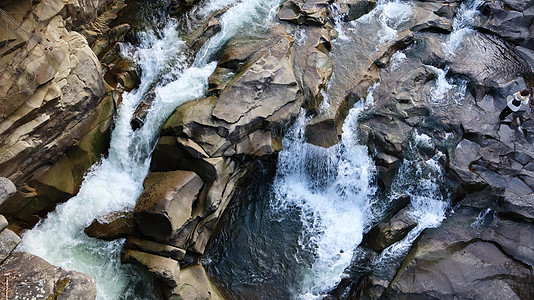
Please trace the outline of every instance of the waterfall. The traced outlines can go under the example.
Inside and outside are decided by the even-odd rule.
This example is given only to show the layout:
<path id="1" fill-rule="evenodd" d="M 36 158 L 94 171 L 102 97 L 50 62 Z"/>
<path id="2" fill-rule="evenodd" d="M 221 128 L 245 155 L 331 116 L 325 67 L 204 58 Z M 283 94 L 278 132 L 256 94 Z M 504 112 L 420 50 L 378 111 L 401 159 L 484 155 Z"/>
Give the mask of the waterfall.
<path id="1" fill-rule="evenodd" d="M 473 33 L 473 28 L 475 24 L 476 18 L 480 14 L 479 9 L 485 1 L 482 0 L 467 0 L 462 3 L 458 9 L 457 13 L 453 22 L 453 31 L 449 35 L 444 45 L 444 49 L 448 57 L 453 57 L 461 45 L 466 35 Z"/>
<path id="2" fill-rule="evenodd" d="M 160 127 L 176 107 L 189 100 L 203 96 L 207 87 L 207 80 L 217 64 L 213 60 L 217 51 L 238 31 L 244 26 L 258 27 L 269 21 L 272 10 L 279 4 L 278 0 L 244 0 L 235 4 L 223 15 L 221 32 L 208 41 L 199 53 L 191 67 L 186 66 L 183 52 L 185 44 L 180 38 L 176 22 L 170 21 L 161 33 L 157 34 L 148 32 L 140 36 L 141 43 L 137 47 L 125 46 L 122 51 L 129 54 L 139 65 L 142 70 L 141 85 L 130 93 L 125 93 L 116 118 L 110 144 L 109 156 L 93 166 L 87 174 L 77 196 L 60 205 L 34 228 L 24 234 L 23 239 L 17 250 L 29 252 L 39 256 L 55 265 L 89 274 L 95 278 L 97 285 L 97 299 L 148 299 L 154 296 L 149 288 L 145 287 L 136 289 L 139 284 L 146 284 L 146 279 L 140 278 L 135 267 L 120 264 L 119 256 L 124 240 L 108 242 L 87 237 L 82 230 L 95 219 L 111 212 L 132 209 L 138 196 L 143 191 L 142 182 L 148 172 L 152 151 L 158 136 Z M 154 89 L 155 99 L 147 115 L 145 123 L 140 129 L 133 131 L 130 125 L 130 120 L 137 106 L 150 89 Z M 229 1 L 212 1 L 210 8 L 216 10 L 228 5 Z M 139 290 L 146 292 L 140 296 Z"/>
<path id="3" fill-rule="evenodd" d="M 387 266 L 393 263 L 398 263 L 398 260 L 405 256 L 412 244 L 424 229 L 438 227 L 445 217 L 446 210 L 449 206 L 449 198 L 443 190 L 442 184 L 443 180 L 442 170 L 438 161 L 443 155 L 440 151 L 434 150 L 435 147 L 430 136 L 423 134 L 415 133 L 402 163 L 399 169 L 392 185 L 391 192 L 394 197 L 403 194 L 410 196 L 411 200 L 409 207 L 409 217 L 418 224 L 401 240 L 384 249 L 375 262 L 375 275 L 380 276 L 383 272 L 387 271 Z M 433 156 L 427 159 L 422 157 L 417 153 L 428 153 L 434 152 Z"/>
<path id="4" fill-rule="evenodd" d="M 377 6 L 369 13 L 363 16 L 354 22 L 369 23 L 378 21 L 380 28 L 374 37 L 378 40 L 377 43 L 376 50 L 380 49 L 380 46 L 391 41 L 397 37 L 397 29 L 412 17 L 413 10 L 411 4 L 396 0 L 392 1 L 386 0 L 381 0 L 377 2 Z"/>
<path id="5" fill-rule="evenodd" d="M 328 149 L 304 143 L 304 127 L 306 120 L 303 112 L 284 140 L 284 150 L 280 154 L 273 189 L 275 194 L 271 204 L 274 210 L 282 214 L 290 210 L 299 211 L 303 229 L 299 239 L 300 252 L 303 256 L 312 254 L 313 260 L 311 266 L 304 266 L 301 276 L 301 284 L 294 293 L 301 299 L 320 299 L 341 280 L 345 269 L 351 262 L 354 249 L 360 244 L 364 230 L 368 222 L 366 218 L 376 188 L 373 184 L 375 170 L 366 146 L 358 144 L 357 133 L 357 118 L 363 106 L 352 108 L 344 124 L 341 143 Z"/>

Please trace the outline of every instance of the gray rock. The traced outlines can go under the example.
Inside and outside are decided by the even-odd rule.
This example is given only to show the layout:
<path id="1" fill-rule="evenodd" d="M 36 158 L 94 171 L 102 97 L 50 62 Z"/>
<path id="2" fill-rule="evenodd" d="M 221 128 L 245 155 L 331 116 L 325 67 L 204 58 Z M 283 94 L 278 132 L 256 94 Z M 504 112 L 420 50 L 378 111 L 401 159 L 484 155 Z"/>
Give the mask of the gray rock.
<path id="1" fill-rule="evenodd" d="M 0 215 L 0 231 L 2 231 L 8 226 L 8 222 L 6 218 L 2 215 Z"/>
<path id="2" fill-rule="evenodd" d="M 11 253 L 21 241 L 21 239 L 17 234 L 12 231 L 8 229 L 4 229 L 0 234 L 0 262 L 4 261 Z"/>
<path id="3" fill-rule="evenodd" d="M 0 265 L 0 273 L 2 277 L 2 283 L 8 286 L 7 293 L 10 299 L 69 299 L 92 300 L 96 298 L 96 284 L 93 278 L 87 275 L 53 266 L 48 263 L 44 260 L 36 256 L 23 252 L 15 252 Z M 6 293 L 5 288 L 2 293 Z"/>
<path id="4" fill-rule="evenodd" d="M 494 218 L 492 214 L 483 214 L 476 210 L 464 208 L 458 208 L 455 213 L 447 218 L 440 228 L 425 231 L 419 241 L 412 249 L 406 260 L 388 289 L 384 295 L 398 295 L 440 298 L 456 297 L 467 298 L 503 297 L 509 299 L 517 299 L 530 298 L 534 293 L 534 288 L 529 284 L 533 279 L 530 269 L 527 265 L 532 266 L 532 261 L 528 256 L 532 251 L 531 247 L 525 241 L 530 238 L 530 234 L 523 236 L 531 228 L 530 224 L 512 222 Z M 511 244 L 522 245 L 517 249 L 512 249 Z"/>
<path id="5" fill-rule="evenodd" d="M 417 225 L 417 221 L 410 214 L 410 208 L 406 207 L 393 216 L 386 222 L 381 223 L 374 227 L 369 233 L 372 236 L 370 245 L 375 251 L 380 252 L 389 246 L 399 241 L 405 237 L 407 233 Z"/>
<path id="6" fill-rule="evenodd" d="M 8 198 L 16 192 L 16 188 L 14 184 L 9 179 L 4 177 L 0 177 L 0 204 L 2 203 Z"/>

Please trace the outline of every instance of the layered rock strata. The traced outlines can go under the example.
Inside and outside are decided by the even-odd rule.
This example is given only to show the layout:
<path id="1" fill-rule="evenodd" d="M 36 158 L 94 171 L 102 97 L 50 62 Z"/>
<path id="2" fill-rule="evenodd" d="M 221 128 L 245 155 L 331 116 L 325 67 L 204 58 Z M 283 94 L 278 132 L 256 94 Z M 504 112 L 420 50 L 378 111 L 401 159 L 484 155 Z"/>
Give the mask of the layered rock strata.
<path id="1" fill-rule="evenodd" d="M 0 76 L 0 175 L 11 179 L 17 187 L 18 193 L 0 206 L 0 210 L 11 217 L 30 225 L 38 221 L 38 216 L 43 216 L 59 202 L 66 200 L 76 193 L 86 170 L 107 150 L 111 122 L 120 94 L 116 92 L 135 86 L 135 67 L 120 58 L 117 44 L 128 31 L 129 25 L 123 24 L 111 28 L 107 25 L 117 17 L 117 12 L 125 5 L 120 1 L 72 1 L 45 0 L 41 1 L 4 1 L 0 6 L 0 16 L 4 29 L 0 39 Z"/>
<path id="2" fill-rule="evenodd" d="M 76 193 L 87 169 L 97 161 L 107 151 L 111 122 L 117 105 L 120 100 L 120 92 L 134 87 L 136 83 L 135 66 L 121 58 L 118 45 L 130 28 L 126 23 L 110 27 L 111 22 L 117 18 L 117 14 L 124 6 L 123 1 L 65 1 L 53 0 L 31 1 L 8 1 L 0 3 L 1 32 L 0 37 L 0 175 L 10 183 L 1 182 L 1 196 L 0 211 L 14 223 L 10 226 L 14 231 L 4 228 L 1 234 L 2 244 L 2 261 L 0 268 L 3 275 L 2 295 L 22 297 L 26 299 L 47 298 L 57 299 L 62 298 L 91 299 L 96 298 L 96 288 L 94 280 L 86 275 L 52 266 L 38 257 L 25 253 L 10 253 L 20 240 L 16 232 L 33 225 L 59 202 L 65 201 Z"/>

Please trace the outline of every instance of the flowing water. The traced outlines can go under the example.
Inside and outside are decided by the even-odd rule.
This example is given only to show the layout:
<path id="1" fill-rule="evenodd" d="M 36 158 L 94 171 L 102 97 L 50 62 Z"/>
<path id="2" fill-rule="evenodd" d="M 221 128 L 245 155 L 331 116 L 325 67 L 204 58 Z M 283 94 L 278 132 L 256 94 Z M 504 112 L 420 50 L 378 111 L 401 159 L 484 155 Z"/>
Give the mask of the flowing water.
<path id="1" fill-rule="evenodd" d="M 278 0 L 246 0 L 235 2 L 213 0 L 207 2 L 207 7 L 215 11 L 231 5 L 222 18 L 222 31 L 207 42 L 208 46 L 201 49 L 191 67 L 186 65 L 185 44 L 180 37 L 183 33 L 178 31 L 176 22 L 172 20 L 159 33 L 147 32 L 139 36 L 140 44 L 135 46 L 124 46 L 123 51 L 137 62 L 141 69 L 141 85 L 135 90 L 124 94 L 114 125 L 108 157 L 92 167 L 86 176 L 78 194 L 67 202 L 60 205 L 32 230 L 25 233 L 18 250 L 29 252 L 44 258 L 52 264 L 89 274 L 96 279 L 97 285 L 98 299 L 149 299 L 154 297 L 152 289 L 146 286 L 147 279 L 140 277 L 138 268 L 120 264 L 119 256 L 124 240 L 107 242 L 87 237 L 82 230 L 95 219 L 113 211 L 130 210 L 134 207 L 136 199 L 142 191 L 142 182 L 148 171 L 152 152 L 161 126 L 175 108 L 183 102 L 203 96 L 207 87 L 207 80 L 215 68 L 214 55 L 232 36 L 244 26 L 252 29 L 260 28 L 272 18 L 272 11 L 279 4 Z M 137 130 L 131 130 L 130 121 L 137 106 L 153 88 L 155 99 L 147 115 L 144 125 Z"/>
<path id="2" fill-rule="evenodd" d="M 229 213 L 235 217 L 225 223 L 232 224 L 212 243 L 219 246 L 212 247 L 205 264 L 219 278 L 226 278 L 226 287 L 235 293 L 231 298 L 252 299 L 320 299 L 341 280 L 344 270 L 351 262 L 354 249 L 361 241 L 365 229 L 369 224 L 369 211 L 375 191 L 374 182 L 374 166 L 365 146 L 358 144 L 356 127 L 358 114 L 364 108 L 358 107 L 351 110 L 343 128 L 342 143 L 327 149 L 305 143 L 304 138 L 305 113 L 301 115 L 284 140 L 284 149 L 280 154 L 272 186 L 262 186 L 262 193 L 251 198 L 235 211 Z M 251 238 L 243 245 L 246 236 Z"/>
<path id="3" fill-rule="evenodd" d="M 448 56 L 454 56 L 457 51 L 461 46 L 464 39 L 466 35 L 472 34 L 474 31 L 473 27 L 475 26 L 477 18 L 480 14 L 479 8 L 483 5 L 484 1 L 480 0 L 467 0 L 462 3 L 458 9 L 457 13 L 453 22 L 453 31 L 449 35 L 444 45 L 444 50 Z"/>
<path id="4" fill-rule="evenodd" d="M 304 111 L 284 139 L 284 149 L 280 154 L 275 170 L 270 168 L 258 174 L 260 183 L 251 184 L 240 202 L 231 206 L 221 222 L 227 225 L 210 245 L 205 263 L 211 274 L 218 278 L 232 298 L 251 299 L 321 299 L 341 281 L 365 232 L 382 216 L 383 211 L 376 208 L 375 168 L 365 146 L 358 142 L 358 116 L 363 109 L 372 104 L 376 83 L 358 105 L 350 110 L 344 124 L 341 143 L 328 149 L 306 144 L 303 131 L 307 120 Z M 77 196 L 60 206 L 31 231 L 26 232 L 18 249 L 36 254 L 57 265 L 89 274 L 96 279 L 99 299 L 150 299 L 153 295 L 146 279 L 139 276 L 139 269 L 119 263 L 119 254 L 124 241 L 105 242 L 87 237 L 82 231 L 94 219 L 115 211 L 132 209 L 142 189 L 142 181 L 148 172 L 150 156 L 162 124 L 177 106 L 183 102 L 204 96 L 208 79 L 217 64 L 213 61 L 225 43 L 245 26 L 253 31 L 270 22 L 280 0 L 204 1 L 197 12 L 204 17 L 220 9 L 227 9 L 221 19 L 222 29 L 201 48 L 192 64 L 188 64 L 187 49 L 176 21 L 169 21 L 159 33 L 147 32 L 139 35 L 139 45 L 124 45 L 123 52 L 136 61 L 142 70 L 141 86 L 124 96 L 115 123 L 108 157 L 91 168 Z M 393 185 L 392 197 L 401 193 L 411 195 L 410 212 L 417 225 L 404 239 L 383 251 L 375 262 L 376 271 L 402 256 L 425 228 L 438 226 L 444 218 L 447 205 L 447 195 L 440 185 L 441 173 L 438 162 L 441 154 L 435 151 L 434 156 L 426 159 L 414 154 L 403 161 Z M 353 36 L 351 27 L 372 25 L 379 29 L 371 44 L 371 53 L 395 38 L 398 30 L 411 16 L 411 5 L 401 1 L 380 1 L 374 10 L 348 26 L 336 23 L 336 28 L 344 30 L 333 44 L 334 48 L 342 45 Z M 461 32 L 471 28 L 472 13 L 480 6 L 479 1 L 468 0 L 462 9 L 446 47 L 451 54 L 461 43 Z M 150 91 L 156 97 L 141 128 L 132 131 L 130 120 L 137 106 Z M 453 84 L 446 79 L 446 70 L 435 69 L 437 75 L 435 97 L 441 99 Z M 415 134 L 410 148 L 416 153 L 433 147 L 430 137 Z M 328 110 L 328 99 L 333 95 L 323 90 L 325 101 L 323 110 Z M 393 60 L 399 64 L 406 58 L 400 51 Z"/>
<path id="5" fill-rule="evenodd" d="M 240 202 L 231 207 L 221 222 L 225 224 L 220 235 L 211 243 L 205 264 L 212 275 L 220 280 L 232 299 L 321 299 L 340 282 L 355 255 L 362 252 L 358 248 L 364 233 L 384 216 L 387 209 L 376 194 L 374 166 L 365 146 L 357 144 L 357 119 L 362 106 L 351 110 L 344 124 L 341 144 L 326 149 L 305 143 L 303 129 L 307 120 L 303 113 L 284 139 L 284 150 L 280 152 L 275 174 L 268 172 L 259 177 L 262 182 L 249 186 Z M 424 229 L 440 226 L 449 207 L 450 195 L 443 183 L 443 176 L 439 161 L 444 155 L 435 149 L 432 138 L 428 135 L 415 133 L 407 150 L 406 156 L 394 178 L 388 199 L 396 199 L 401 194 L 410 196 L 409 215 L 416 225 L 403 239 L 387 248 L 374 259 L 371 267 L 376 276 L 390 277 L 388 266 L 398 264 Z M 333 42 L 333 56 L 341 55 L 335 51 L 350 42 L 351 36 L 358 26 L 374 26 L 380 29 L 372 44 L 376 49 L 396 38 L 397 29 L 411 17 L 411 5 L 401 1 L 379 1 L 376 8 L 368 14 L 348 25 L 342 23 L 342 16 L 336 15 L 337 6 L 331 5 L 335 26 L 339 33 L 338 39 Z M 461 101 L 465 93 L 466 82 L 446 77 L 449 70 L 428 66 L 437 76 L 432 90 L 430 102 L 443 104 L 447 100 Z M 460 9 L 450 45 L 461 45 L 463 36 L 455 33 L 469 29 L 480 5 L 478 1 L 467 1 Z M 326 90 L 322 91 L 324 110 L 328 110 L 331 89 L 336 88 L 332 83 L 340 70 L 336 69 Z M 390 68 L 394 69 L 408 59 L 404 53 L 397 52 L 392 58 Z M 364 102 L 372 106 L 374 91 L 380 82 L 370 87 Z"/>
<path id="6" fill-rule="evenodd" d="M 405 157 L 394 179 L 391 190 L 393 197 L 397 197 L 403 194 L 410 196 L 409 213 L 409 217 L 418 224 L 400 241 L 395 243 L 383 250 L 374 263 L 374 275 L 380 277 L 383 273 L 388 271 L 390 265 L 396 263 L 405 256 L 412 244 L 424 229 L 438 227 L 445 217 L 446 210 L 448 209 L 450 196 L 443 185 L 443 176 L 439 161 L 443 154 L 436 149 L 431 137 L 425 134 L 421 134 L 415 133 L 411 140 L 408 148 L 405 152 Z M 426 153 L 425 157 L 419 153 Z M 433 156 L 427 158 L 430 154 Z"/>

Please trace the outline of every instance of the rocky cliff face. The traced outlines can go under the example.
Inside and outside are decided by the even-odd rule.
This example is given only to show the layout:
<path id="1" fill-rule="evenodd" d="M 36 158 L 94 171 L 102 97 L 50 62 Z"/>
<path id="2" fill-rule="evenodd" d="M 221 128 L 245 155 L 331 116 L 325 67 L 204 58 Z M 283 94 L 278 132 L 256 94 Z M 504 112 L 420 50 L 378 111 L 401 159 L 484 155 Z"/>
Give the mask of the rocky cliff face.
<path id="1" fill-rule="evenodd" d="M 127 24 L 109 28 L 108 24 L 117 16 L 117 12 L 125 5 L 120 1 L 4 1 L 0 4 L 2 24 L 0 68 L 1 79 L 0 118 L 0 176 L 8 177 L 17 185 L 18 193 L 2 204 L 0 210 L 18 220 L 31 224 L 37 221 L 36 214 L 43 216 L 58 202 L 66 200 L 76 193 L 84 173 L 107 149 L 111 120 L 120 95 L 114 91 L 119 83 L 125 88 L 131 88 L 131 80 L 124 70 L 130 70 L 127 62 L 120 62 L 116 45 L 129 29 Z"/>
<path id="2" fill-rule="evenodd" d="M 40 1 L 3 1 L 0 5 L 1 32 L 0 36 L 0 175 L 8 184 L 10 194 L 1 194 L 0 211 L 13 221 L 10 227 L 17 232 L 26 227 L 33 225 L 59 202 L 66 200 L 76 193 L 85 172 L 107 150 L 111 123 L 115 108 L 120 100 L 120 91 L 133 87 L 135 80 L 135 66 L 120 58 L 117 44 L 129 30 L 130 26 L 126 24 L 110 27 L 110 23 L 116 19 L 118 11 L 124 7 L 123 1 L 68 1 L 44 0 Z M 31 298 L 41 297 L 93 299 L 97 296 L 94 280 L 86 275 L 54 267 L 38 257 L 24 253 L 9 254 L 21 240 L 16 234 L 2 226 L 2 263 L 0 267 L 4 279 L 12 281 L 2 286 L 4 295 Z"/>

